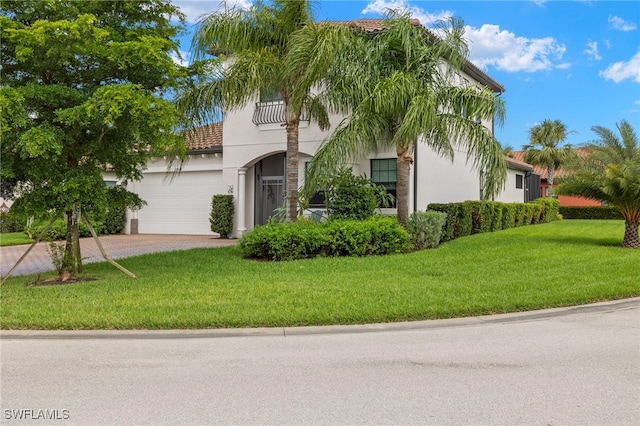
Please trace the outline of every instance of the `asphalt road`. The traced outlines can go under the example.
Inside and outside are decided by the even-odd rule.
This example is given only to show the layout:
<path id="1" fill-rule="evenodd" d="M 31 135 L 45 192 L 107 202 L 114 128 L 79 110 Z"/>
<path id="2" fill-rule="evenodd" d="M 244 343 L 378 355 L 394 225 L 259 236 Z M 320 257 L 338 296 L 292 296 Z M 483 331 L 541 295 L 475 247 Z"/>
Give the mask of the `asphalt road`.
<path id="1" fill-rule="evenodd" d="M 2 424 L 77 425 L 321 424 L 554 425 L 640 425 L 640 298 L 585 307 L 464 319 L 373 326 L 172 332 L 2 332 L 1 347 L 1 392 Z M 50 415 L 58 420 L 16 420 L 16 416 L 33 417 Z"/>

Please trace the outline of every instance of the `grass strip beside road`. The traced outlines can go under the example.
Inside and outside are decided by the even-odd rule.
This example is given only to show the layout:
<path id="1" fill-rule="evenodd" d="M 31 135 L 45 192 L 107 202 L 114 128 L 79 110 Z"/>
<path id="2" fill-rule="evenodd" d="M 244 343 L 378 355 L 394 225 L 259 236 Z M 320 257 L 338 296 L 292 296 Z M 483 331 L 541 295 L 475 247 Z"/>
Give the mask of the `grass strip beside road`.
<path id="1" fill-rule="evenodd" d="M 624 227 L 623 221 L 563 221 L 462 238 L 445 244 L 434 250 L 382 257 L 352 258 L 324 258 L 287 262 L 260 262 L 241 259 L 237 247 L 194 250 L 146 255 L 120 260 L 121 264 L 139 276 L 134 281 L 106 263 L 85 265 L 86 274 L 99 280 L 59 286 L 39 287 L 28 286 L 34 277 L 12 277 L 0 290 L 2 306 L 0 317 L 2 329 L 175 329 L 282 326 L 371 323 L 458 317 L 549 308 L 640 296 L 640 250 L 620 248 Z"/>

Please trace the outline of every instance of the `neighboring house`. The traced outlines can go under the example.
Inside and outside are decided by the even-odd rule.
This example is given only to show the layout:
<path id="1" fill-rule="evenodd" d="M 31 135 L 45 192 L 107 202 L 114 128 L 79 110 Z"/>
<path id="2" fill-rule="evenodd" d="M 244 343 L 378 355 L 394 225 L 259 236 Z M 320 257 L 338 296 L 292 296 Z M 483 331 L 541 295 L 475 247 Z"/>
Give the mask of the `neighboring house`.
<path id="1" fill-rule="evenodd" d="M 576 196 L 575 196 L 557 195 L 560 206 L 600 206 L 603 204 L 599 201 Z M 550 197 L 548 184 L 547 179 L 547 168 L 542 166 L 533 166 L 533 172 L 538 175 L 540 180 L 539 185 L 539 197 Z M 524 162 L 524 151 L 512 151 L 510 154 L 513 160 Z M 559 184 L 559 180 L 563 175 L 563 169 L 559 169 L 555 171 L 554 186 L 555 187 Z M 580 148 L 576 149 L 579 153 Z"/>
<path id="2" fill-rule="evenodd" d="M 505 202 L 528 202 L 540 197 L 540 176 L 534 172 L 534 166 L 510 157 L 505 157 L 508 167 L 507 178 L 507 182 L 504 189 L 495 200 Z"/>
<path id="3" fill-rule="evenodd" d="M 139 194 L 149 204 L 137 212 L 131 213 L 126 229 L 127 233 L 193 234 L 211 234 L 209 220 L 211 199 L 214 194 L 233 194 L 235 204 L 234 235 L 238 236 L 257 225 L 266 223 L 276 210 L 284 205 L 286 175 L 285 170 L 286 135 L 282 125 L 284 116 L 283 102 L 276 97 L 269 99 L 262 97 L 242 110 L 226 113 L 224 121 L 198 129 L 197 135 L 186 142 L 189 150 L 187 160 L 179 175 L 167 175 L 167 160 L 161 158 L 150 161 L 142 181 L 128 183 L 128 189 Z M 423 143 L 418 143 L 414 153 L 410 193 L 410 210 L 425 210 L 429 203 L 441 203 L 480 199 L 482 195 L 482 180 L 479 172 L 472 169 L 466 160 L 466 152 L 457 151 L 453 162 L 438 155 Z M 394 194 L 396 181 L 396 153 L 381 151 L 361 158 L 352 165 L 354 174 L 364 174 L 376 182 L 385 185 L 390 193 Z M 302 185 L 306 166 L 329 133 L 320 130 L 317 124 L 302 120 L 299 132 L 299 181 Z M 522 162 L 509 161 L 509 179 L 505 190 L 496 200 L 525 202 L 525 186 L 522 180 L 533 169 Z M 460 78 L 460 84 L 480 84 L 499 94 L 504 91 L 504 87 L 468 61 Z M 380 24 L 378 20 L 359 20 L 354 23 L 360 26 Z M 343 117 L 331 116 L 331 129 L 335 129 Z M 395 208 L 383 209 L 384 214 L 395 214 Z M 493 122 L 484 122 L 485 126 L 493 132 Z M 311 210 L 322 209 L 320 205 L 314 205 Z"/>

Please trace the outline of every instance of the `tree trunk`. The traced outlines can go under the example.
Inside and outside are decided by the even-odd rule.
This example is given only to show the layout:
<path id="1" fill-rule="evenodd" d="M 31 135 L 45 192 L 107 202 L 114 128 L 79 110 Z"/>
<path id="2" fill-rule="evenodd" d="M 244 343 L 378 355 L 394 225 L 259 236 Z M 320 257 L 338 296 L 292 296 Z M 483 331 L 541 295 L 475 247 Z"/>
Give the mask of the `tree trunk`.
<path id="1" fill-rule="evenodd" d="M 287 213 L 286 217 L 288 221 L 296 222 L 297 216 L 298 182 L 299 148 L 298 144 L 299 128 L 298 123 L 288 123 L 286 125 L 287 141 L 286 164 L 286 202 Z"/>
<path id="2" fill-rule="evenodd" d="M 639 225 L 640 222 L 636 221 L 630 221 L 626 220 L 625 223 L 625 232 L 623 242 L 623 247 L 628 248 L 640 248 Z"/>
<path id="3" fill-rule="evenodd" d="M 397 152 L 398 157 L 397 162 L 396 200 L 397 210 L 397 215 L 399 223 L 406 227 L 409 213 L 409 185 L 411 166 L 413 159 L 412 155 L 413 153 L 414 144 L 412 144 L 408 147 L 404 148 L 399 148 Z"/>
<path id="4" fill-rule="evenodd" d="M 67 223 L 65 247 L 64 256 L 62 262 L 60 277 L 61 281 L 65 281 L 76 276 L 76 261 L 77 251 L 75 247 L 77 243 L 75 236 L 77 233 L 77 221 L 73 210 L 65 211 Z"/>
<path id="5" fill-rule="evenodd" d="M 75 225 L 73 234 L 75 254 L 75 261 L 76 269 L 78 273 L 82 273 L 83 269 L 81 249 L 79 238 L 79 224 L 81 220 L 81 208 L 79 204 L 75 204 L 74 209 L 74 221 Z"/>
<path id="6" fill-rule="evenodd" d="M 550 198 L 553 197 L 553 193 L 554 177 L 555 168 L 553 165 L 549 165 L 547 171 L 548 192 Z"/>

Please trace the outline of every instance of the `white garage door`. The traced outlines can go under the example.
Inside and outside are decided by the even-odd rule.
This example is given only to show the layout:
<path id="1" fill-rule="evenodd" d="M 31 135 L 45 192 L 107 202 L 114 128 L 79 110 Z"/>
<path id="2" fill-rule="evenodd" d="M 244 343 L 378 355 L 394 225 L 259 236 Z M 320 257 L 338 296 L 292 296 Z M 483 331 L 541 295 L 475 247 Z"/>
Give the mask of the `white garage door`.
<path id="1" fill-rule="evenodd" d="M 197 235 L 212 235 L 209 220 L 212 196 L 223 193 L 222 171 L 207 171 L 203 172 L 184 172 L 170 180 L 165 173 L 146 174 L 143 180 L 137 183 L 137 191 L 140 197 L 149 204 L 138 211 L 138 228 L 140 234 L 174 234 Z"/>

